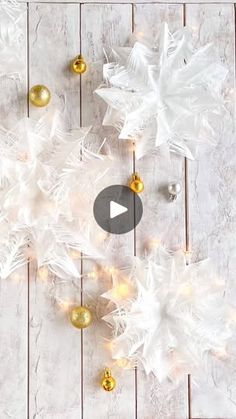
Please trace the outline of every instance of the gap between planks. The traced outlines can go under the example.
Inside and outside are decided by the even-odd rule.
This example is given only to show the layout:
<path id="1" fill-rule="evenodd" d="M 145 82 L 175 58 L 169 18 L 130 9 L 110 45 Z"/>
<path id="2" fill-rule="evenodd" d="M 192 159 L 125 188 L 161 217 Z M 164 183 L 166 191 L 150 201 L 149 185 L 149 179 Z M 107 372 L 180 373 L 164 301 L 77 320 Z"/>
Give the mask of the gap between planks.
<path id="1" fill-rule="evenodd" d="M 186 253 L 189 252 L 190 243 L 189 226 L 189 198 L 188 177 L 188 161 L 186 157 L 184 159 L 184 182 L 185 198 L 184 203 L 185 225 L 185 249 Z M 191 410 L 192 412 L 191 405 L 191 376 L 192 375 L 188 374 L 187 379 L 187 395 L 188 415 L 188 419 L 192 419 Z M 185 27 L 187 22 L 186 21 L 186 4 L 183 4 L 183 26 Z"/>
<path id="2" fill-rule="evenodd" d="M 81 375 L 80 379 L 81 383 L 81 419 L 85 418 L 84 417 L 84 338 L 83 329 L 81 329 L 81 360 L 80 371 Z M 81 55 L 82 49 L 82 5 L 83 4 L 79 3 L 79 49 Z M 79 81 L 80 91 L 79 96 L 80 116 L 80 127 L 84 126 L 83 125 L 82 99 L 82 76 L 80 73 L 79 77 Z M 80 284 L 81 288 L 80 297 L 80 303 L 82 307 L 83 305 L 83 273 L 84 269 L 83 262 L 83 253 L 81 253 L 80 271 L 81 277 Z"/>
<path id="3" fill-rule="evenodd" d="M 27 419 L 29 419 L 30 411 L 30 263 L 28 260 L 27 267 L 27 391 L 26 398 L 27 396 L 26 405 L 26 411 Z M 26 88 L 28 93 L 29 91 L 30 82 L 29 73 L 30 75 L 29 66 L 29 1 L 26 4 L 26 11 L 27 15 L 26 22 L 26 40 L 27 44 L 26 49 L 26 70 L 27 68 L 26 77 L 27 77 L 26 84 Z M 26 109 L 27 117 L 29 117 L 29 97 L 27 94 L 26 103 Z"/>

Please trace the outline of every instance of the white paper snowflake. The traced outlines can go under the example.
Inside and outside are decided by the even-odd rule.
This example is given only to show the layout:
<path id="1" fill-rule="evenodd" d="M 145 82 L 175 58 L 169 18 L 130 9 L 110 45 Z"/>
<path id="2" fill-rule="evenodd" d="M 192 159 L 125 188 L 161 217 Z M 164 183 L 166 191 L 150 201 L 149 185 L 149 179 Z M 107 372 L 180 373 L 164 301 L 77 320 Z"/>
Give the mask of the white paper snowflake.
<path id="1" fill-rule="evenodd" d="M 224 113 L 223 101 L 221 92 L 223 83 L 226 77 L 227 71 L 219 62 L 215 55 L 213 46 L 208 44 L 198 49 L 194 49 L 190 33 L 185 28 L 171 35 L 166 24 L 164 24 L 159 48 L 151 48 L 146 43 L 136 42 L 132 49 L 127 47 L 113 49 L 113 61 L 104 65 L 104 76 L 105 84 L 95 91 L 108 104 L 108 108 L 103 123 L 117 128 L 120 132 L 119 138 L 135 140 L 136 144 L 137 156 L 140 157 L 163 144 L 169 145 L 170 150 L 191 159 L 195 157 L 198 145 L 202 143 L 215 144 L 219 127 L 219 116 Z"/>
<path id="2" fill-rule="evenodd" d="M 0 174 L 0 278 L 6 278 L 15 270 L 27 262 L 29 254 L 37 259 L 38 266 L 47 266 L 52 273 L 61 278 L 78 277 L 79 273 L 73 260 L 71 253 L 79 251 L 89 256 L 98 258 L 102 257 L 105 247 L 104 242 L 97 244 L 93 216 L 93 200 L 96 195 L 100 180 L 109 169 L 112 161 L 108 158 L 85 148 L 84 141 L 89 141 L 88 129 L 80 129 L 76 131 L 68 132 L 63 131 L 61 114 L 56 113 L 49 113 L 37 122 L 29 118 L 21 119 L 13 130 L 8 131 L 0 126 L 0 153 L 1 157 Z"/>
<path id="3" fill-rule="evenodd" d="M 131 271 L 113 271 L 113 288 L 102 295 L 116 305 L 116 309 L 103 318 L 114 329 L 114 337 L 112 341 L 112 355 L 114 359 L 128 359 L 132 365 L 137 362 L 142 364 L 147 374 L 151 372 L 161 381 L 168 379 L 175 380 L 183 374 L 192 372 L 198 368 L 203 368 L 205 355 L 221 353 L 225 349 L 227 342 L 231 335 L 231 331 L 227 319 L 229 309 L 224 301 L 222 284 L 216 277 L 209 260 L 187 265 L 185 255 L 182 251 L 171 254 L 160 248 L 156 255 L 155 260 L 141 260 L 135 257 Z"/>

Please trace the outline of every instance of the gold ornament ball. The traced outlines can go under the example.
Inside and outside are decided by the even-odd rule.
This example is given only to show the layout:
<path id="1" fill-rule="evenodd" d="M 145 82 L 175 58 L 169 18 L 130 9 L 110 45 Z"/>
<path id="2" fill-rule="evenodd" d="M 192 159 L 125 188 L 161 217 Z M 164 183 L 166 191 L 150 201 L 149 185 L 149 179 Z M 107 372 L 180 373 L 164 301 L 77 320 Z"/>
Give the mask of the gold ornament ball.
<path id="1" fill-rule="evenodd" d="M 42 85 L 36 85 L 32 87 L 29 92 L 29 99 L 32 105 L 39 107 L 43 107 L 48 105 L 50 101 L 51 97 L 50 91 L 49 90 L 46 86 Z"/>
<path id="2" fill-rule="evenodd" d="M 83 306 L 75 306 L 77 307 L 73 307 L 69 314 L 71 323 L 73 326 L 79 329 L 83 329 L 88 327 L 92 322 L 93 318 L 92 319 L 92 314 L 89 309 Z"/>
<path id="3" fill-rule="evenodd" d="M 104 390 L 109 392 L 113 390 L 116 386 L 116 380 L 112 377 L 111 372 L 112 371 L 108 368 L 106 368 L 104 372 L 104 374 L 102 378 L 101 384 Z"/>
<path id="4" fill-rule="evenodd" d="M 73 61 L 71 64 L 71 68 L 74 73 L 79 74 L 83 74 L 87 69 L 87 65 L 82 55 L 78 55 Z"/>
<path id="5" fill-rule="evenodd" d="M 132 191 L 136 193 L 140 193 L 143 192 L 144 188 L 144 184 L 139 174 L 138 173 L 134 173 L 132 176 L 132 178 L 129 185 Z"/>

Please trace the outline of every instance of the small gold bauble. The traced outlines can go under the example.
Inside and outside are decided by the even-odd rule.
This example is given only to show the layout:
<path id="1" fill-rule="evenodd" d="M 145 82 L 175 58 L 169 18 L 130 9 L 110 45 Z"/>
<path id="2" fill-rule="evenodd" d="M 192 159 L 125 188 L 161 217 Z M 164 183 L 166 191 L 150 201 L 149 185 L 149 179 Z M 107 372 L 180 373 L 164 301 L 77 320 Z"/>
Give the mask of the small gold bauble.
<path id="1" fill-rule="evenodd" d="M 29 99 L 30 101 L 34 106 L 41 107 L 47 106 L 50 101 L 51 97 L 50 91 L 49 90 L 46 86 L 42 85 L 36 85 L 32 87 L 29 92 Z"/>
<path id="2" fill-rule="evenodd" d="M 110 392 L 108 391 L 112 391 L 116 386 L 116 380 L 112 377 L 111 372 L 112 371 L 108 368 L 105 368 L 104 374 L 102 378 L 101 384 L 104 390 Z"/>
<path id="3" fill-rule="evenodd" d="M 134 173 L 132 176 L 132 178 L 129 185 L 132 191 L 136 193 L 140 193 L 143 192 L 144 188 L 144 184 L 139 174 L 138 173 Z"/>
<path id="4" fill-rule="evenodd" d="M 83 74 L 87 69 L 87 65 L 82 55 L 78 55 L 73 61 L 71 64 L 71 69 L 74 73 L 79 74 Z"/>
<path id="5" fill-rule="evenodd" d="M 87 327 L 91 324 L 92 320 L 92 314 L 89 309 L 83 306 L 76 306 L 71 309 L 69 316 L 70 316 L 70 320 L 73 326 L 77 328 L 82 329 Z"/>

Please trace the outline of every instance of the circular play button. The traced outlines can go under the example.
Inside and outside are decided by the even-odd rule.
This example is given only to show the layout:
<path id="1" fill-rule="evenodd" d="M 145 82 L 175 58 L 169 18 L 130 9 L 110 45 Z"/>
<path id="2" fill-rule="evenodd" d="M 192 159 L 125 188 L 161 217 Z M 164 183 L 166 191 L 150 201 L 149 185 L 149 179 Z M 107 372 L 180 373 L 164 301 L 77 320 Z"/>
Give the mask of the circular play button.
<path id="1" fill-rule="evenodd" d="M 142 202 L 139 196 L 132 191 L 129 187 L 121 185 L 113 185 L 106 188 L 100 192 L 95 200 L 93 210 L 95 219 L 99 226 L 107 232 L 114 234 L 124 234 L 134 229 L 140 221 L 143 213 L 143 209 Z"/>

